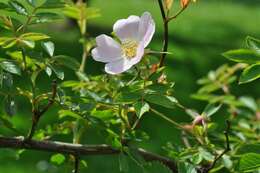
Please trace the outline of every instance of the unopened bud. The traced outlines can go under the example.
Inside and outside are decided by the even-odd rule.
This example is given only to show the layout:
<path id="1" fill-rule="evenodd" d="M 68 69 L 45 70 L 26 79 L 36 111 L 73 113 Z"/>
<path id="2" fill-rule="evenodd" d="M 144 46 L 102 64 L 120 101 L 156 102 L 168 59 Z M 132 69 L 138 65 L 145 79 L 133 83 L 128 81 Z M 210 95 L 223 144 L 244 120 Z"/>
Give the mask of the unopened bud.
<path id="1" fill-rule="evenodd" d="M 205 122 L 205 118 L 202 116 L 198 116 L 194 118 L 196 119 L 193 120 L 193 125 L 203 125 Z"/>
<path id="2" fill-rule="evenodd" d="M 260 119 L 260 112 L 256 112 L 256 120 L 259 121 Z"/>
<path id="3" fill-rule="evenodd" d="M 187 125 L 183 125 L 182 128 L 187 131 L 192 131 L 193 127 L 192 125 L 186 124 Z"/>
<path id="4" fill-rule="evenodd" d="M 165 84 L 167 83 L 167 76 L 164 74 L 162 74 L 157 80 L 158 83 Z"/>
<path id="5" fill-rule="evenodd" d="M 164 4 L 167 11 L 169 11 L 171 9 L 173 2 L 173 0 L 164 0 Z"/>
<path id="6" fill-rule="evenodd" d="M 185 8 L 189 5 L 190 1 L 191 0 L 181 0 L 181 7 L 184 8 Z"/>
<path id="7" fill-rule="evenodd" d="M 155 73 L 156 72 L 158 68 L 158 64 L 153 64 L 151 67 L 151 73 Z"/>

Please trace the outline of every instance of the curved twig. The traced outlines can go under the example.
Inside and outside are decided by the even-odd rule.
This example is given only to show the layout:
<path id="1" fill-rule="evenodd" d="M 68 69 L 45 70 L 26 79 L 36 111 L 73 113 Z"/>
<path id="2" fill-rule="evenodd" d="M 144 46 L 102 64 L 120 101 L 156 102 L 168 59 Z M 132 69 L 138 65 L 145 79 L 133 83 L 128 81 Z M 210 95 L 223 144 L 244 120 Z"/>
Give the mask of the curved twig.
<path id="1" fill-rule="evenodd" d="M 27 140 L 23 137 L 0 137 L 0 148 L 6 148 L 25 149 L 43 151 L 61 153 L 66 154 L 77 155 L 75 156 L 84 155 L 104 155 L 119 154 L 121 150 L 114 149 L 114 148 L 110 146 L 105 144 L 95 145 L 87 145 L 77 144 L 67 143 L 55 141 L 43 141 L 31 140 Z M 177 166 L 175 162 L 169 158 L 152 153 L 141 148 L 136 149 L 140 155 L 147 161 L 157 161 L 161 162 L 165 165 L 172 170 L 173 173 L 177 173 Z"/>

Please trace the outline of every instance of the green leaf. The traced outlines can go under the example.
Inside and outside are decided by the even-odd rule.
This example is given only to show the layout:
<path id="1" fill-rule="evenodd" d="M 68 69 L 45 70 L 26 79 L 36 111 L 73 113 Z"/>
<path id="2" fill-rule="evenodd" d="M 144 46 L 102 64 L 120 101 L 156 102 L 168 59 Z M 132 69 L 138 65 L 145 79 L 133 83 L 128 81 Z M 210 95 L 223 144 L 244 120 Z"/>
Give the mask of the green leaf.
<path id="1" fill-rule="evenodd" d="M 5 37 L 0 37 L 0 46 L 1 46 L 6 49 L 11 47 L 15 45 L 17 41 L 15 38 Z"/>
<path id="2" fill-rule="evenodd" d="M 41 45 L 48 55 L 51 57 L 54 55 L 55 46 L 53 42 L 49 41 L 47 42 L 42 42 Z"/>
<path id="3" fill-rule="evenodd" d="M 93 109 L 95 110 L 91 111 L 91 115 L 96 117 L 102 120 L 110 119 L 114 117 L 115 115 L 113 111 L 111 110 L 99 110 L 101 111 L 97 110 Z"/>
<path id="4" fill-rule="evenodd" d="M 63 80 L 65 75 L 64 76 L 64 72 L 61 67 L 60 67 L 56 65 L 50 65 L 49 63 L 49 66 L 56 75 L 57 77 L 58 78 L 62 80 Z"/>
<path id="5" fill-rule="evenodd" d="M 46 1 L 47 0 L 27 0 L 31 6 L 32 5 L 34 7 L 39 7 L 43 5 Z"/>
<path id="6" fill-rule="evenodd" d="M 36 82 L 37 78 L 41 71 L 37 70 L 39 71 L 33 71 L 31 75 L 31 80 L 34 87 L 36 84 Z"/>
<path id="7" fill-rule="evenodd" d="M 21 40 L 21 44 L 22 43 L 28 47 L 30 48 L 34 48 L 35 46 L 35 42 L 34 41 L 26 40 Z"/>
<path id="8" fill-rule="evenodd" d="M 13 132 L 17 132 L 17 131 L 12 123 L 9 119 L 10 118 L 2 115 L 0 115 L 0 123 L 2 124 L 9 129 L 15 131 Z"/>
<path id="9" fill-rule="evenodd" d="M 88 77 L 85 73 L 78 71 L 77 70 L 76 74 L 79 79 L 79 80 L 87 82 L 89 82 L 89 78 Z"/>
<path id="10" fill-rule="evenodd" d="M 28 3 L 34 7 L 35 7 L 36 1 L 38 0 L 27 0 Z"/>
<path id="11" fill-rule="evenodd" d="M 68 81 L 64 81 L 61 85 L 61 87 L 64 87 L 67 88 L 65 87 L 70 88 L 76 87 L 80 85 L 80 82 L 75 80 L 76 81 L 72 80 L 66 80 Z"/>
<path id="12" fill-rule="evenodd" d="M 246 49 L 239 49 L 235 50 L 231 50 L 224 53 L 223 52 L 223 56 L 229 59 L 230 60 L 241 63 L 245 63 L 252 64 L 260 62 L 260 54 L 254 50 Z"/>
<path id="13" fill-rule="evenodd" d="M 243 96 L 239 98 L 239 101 L 246 107 L 250 109 L 255 112 L 257 111 L 258 107 L 256 101 L 255 102 L 254 98 L 246 96 Z"/>
<path id="14" fill-rule="evenodd" d="M 250 82 L 255 80 L 259 78 L 260 78 L 260 63 L 256 64 L 254 64 L 248 67 L 243 71 L 241 77 L 240 75 L 239 83 L 241 84 Z"/>
<path id="15" fill-rule="evenodd" d="M 173 108 L 177 105 L 175 104 L 178 104 L 178 102 L 174 97 L 170 96 L 160 95 L 153 94 L 151 95 L 147 95 L 143 98 L 146 98 L 144 99 L 151 103 L 162 106 L 168 108 L 172 109 Z"/>
<path id="16" fill-rule="evenodd" d="M 134 146 L 127 146 L 129 147 L 124 147 L 124 152 L 128 155 L 130 159 L 139 165 L 142 165 L 146 163 L 146 162 L 139 152 L 138 153 L 138 148 L 137 148 Z"/>
<path id="17" fill-rule="evenodd" d="M 231 169 L 233 165 L 233 163 L 230 157 L 231 156 L 225 155 L 222 156 L 222 161 L 224 166 L 229 169 Z"/>
<path id="18" fill-rule="evenodd" d="M 241 106 L 241 103 L 238 101 L 236 99 L 233 95 L 221 95 L 205 94 L 193 94 L 192 97 L 193 98 L 198 100 L 207 101 L 211 103 L 220 103 L 231 104 L 235 106 Z"/>
<path id="19" fill-rule="evenodd" d="M 149 112 L 150 107 L 148 103 L 140 101 L 138 101 L 138 102 L 134 104 L 134 106 L 136 113 L 137 117 L 140 119 L 144 113 Z"/>
<path id="20" fill-rule="evenodd" d="M 78 114 L 69 110 L 61 110 L 57 113 L 59 114 L 59 118 L 70 117 L 77 119 L 79 119 L 83 120 L 83 118 Z"/>
<path id="21" fill-rule="evenodd" d="M 141 91 L 129 92 L 128 88 L 124 88 L 126 89 L 122 89 L 122 91 L 120 95 L 118 96 L 117 101 L 120 102 L 128 103 L 132 103 L 138 100 L 142 97 L 142 95 Z"/>
<path id="22" fill-rule="evenodd" d="M 52 21 L 57 20 L 61 19 L 61 16 L 57 15 L 59 14 L 53 13 L 47 13 L 43 12 L 45 13 L 41 12 L 43 13 L 37 13 L 36 16 L 37 18 L 32 22 L 37 24 L 40 23 L 54 22 Z"/>
<path id="23" fill-rule="evenodd" d="M 64 9 L 63 10 L 63 14 L 68 17 L 78 20 L 80 19 L 80 11 L 81 13 L 80 9 L 75 5 L 74 4 L 70 5 L 66 5 Z M 84 8 L 83 6 L 82 8 Z"/>
<path id="24" fill-rule="evenodd" d="M 112 146 L 113 147 L 117 149 L 121 149 L 122 148 L 122 144 L 120 140 L 119 135 L 110 129 L 107 128 L 106 131 L 108 133 L 107 142 L 111 144 Z"/>
<path id="25" fill-rule="evenodd" d="M 252 153 L 248 153 L 243 155 L 242 156 L 239 163 L 239 170 L 243 172 L 250 172 L 254 170 L 256 170 L 260 168 L 260 154 Z"/>
<path id="26" fill-rule="evenodd" d="M 207 115 L 205 116 L 209 117 L 214 114 L 220 109 L 222 105 L 220 104 L 211 104 L 211 103 L 207 105 L 202 114 L 203 115 Z"/>
<path id="27" fill-rule="evenodd" d="M 63 162 L 64 164 L 64 162 L 66 159 L 64 155 L 62 154 L 54 154 L 56 155 L 52 155 L 50 161 L 55 164 L 57 165 L 61 165 Z"/>
<path id="28" fill-rule="evenodd" d="M 92 19 L 100 16 L 101 14 L 100 15 L 100 10 L 97 8 L 92 7 L 88 7 L 88 9 L 87 7 L 85 13 L 86 19 Z"/>
<path id="29" fill-rule="evenodd" d="M 160 84 L 156 84 L 158 83 L 148 86 L 146 84 L 146 88 L 150 89 L 149 90 L 149 93 L 159 94 L 162 95 L 169 93 L 171 93 L 171 91 L 173 91 L 172 87 L 168 85 Z"/>
<path id="30" fill-rule="evenodd" d="M 255 153 L 260 154 L 260 152 L 259 147 L 260 149 L 260 143 L 254 143 L 252 144 L 244 144 L 239 147 L 236 153 L 240 155 L 242 154 L 251 153 Z"/>
<path id="31" fill-rule="evenodd" d="M 44 34 L 40 33 L 34 33 L 30 32 L 32 33 L 26 33 L 21 35 L 20 38 L 20 39 L 24 40 L 35 41 L 43 40 L 51 38 L 50 37 Z"/>
<path id="32" fill-rule="evenodd" d="M 46 1 L 40 8 L 48 9 L 57 8 L 64 8 L 65 4 L 63 1 L 64 0 L 46 0 Z"/>
<path id="33" fill-rule="evenodd" d="M 13 1 L 9 1 L 9 5 L 19 14 L 27 16 L 28 14 L 28 13 L 25 7 L 20 3 L 18 1 L 12 0 Z"/>
<path id="34" fill-rule="evenodd" d="M 185 112 L 190 116 L 193 118 L 197 118 L 195 117 L 200 116 L 200 114 L 196 111 L 192 109 L 186 109 Z"/>
<path id="35" fill-rule="evenodd" d="M 45 69 L 46 74 L 50 77 L 52 74 L 52 69 L 51 68 L 47 66 Z"/>
<path id="36" fill-rule="evenodd" d="M 214 159 L 214 157 L 211 153 L 200 147 L 199 150 L 199 154 L 207 161 L 213 161 Z"/>
<path id="37" fill-rule="evenodd" d="M 17 108 L 16 103 L 13 96 L 9 95 L 7 95 L 4 101 L 4 105 L 5 111 L 7 114 L 7 115 L 12 116 L 16 114 L 16 112 Z"/>
<path id="38" fill-rule="evenodd" d="M 81 4 L 81 6 L 80 7 L 76 5 L 72 4 L 73 5 L 66 5 L 64 9 L 63 10 L 63 14 L 68 17 L 78 20 L 86 20 L 95 18 L 100 16 L 100 10 L 96 8 L 90 7 L 87 8 L 85 4 Z"/>
<path id="39" fill-rule="evenodd" d="M 178 165 L 178 172 L 183 173 L 197 173 L 196 169 L 192 164 L 188 163 L 184 163 L 180 162 Z"/>
<path id="40" fill-rule="evenodd" d="M 81 160 L 80 162 L 83 167 L 87 168 L 88 166 L 87 162 L 85 160 Z"/>
<path id="41" fill-rule="evenodd" d="M 59 55 L 52 58 L 56 61 L 55 62 L 62 66 L 68 67 L 69 68 L 73 70 L 78 70 L 80 66 L 79 62 L 75 59 L 71 57 L 63 55 Z"/>
<path id="42" fill-rule="evenodd" d="M 7 4 L 0 2 L 0 9 L 8 9 L 9 7 Z"/>
<path id="43" fill-rule="evenodd" d="M 200 164 L 203 160 L 203 158 L 201 154 L 197 153 L 193 155 L 192 154 L 191 160 L 193 164 Z"/>
<path id="44" fill-rule="evenodd" d="M 9 60 L 0 60 L 0 67 L 4 70 L 13 74 L 21 75 L 21 70 L 19 66 L 13 61 Z"/>
<path id="45" fill-rule="evenodd" d="M 260 52 L 260 40 L 253 37 L 248 36 L 246 39 L 247 46 L 252 49 L 258 52 L 259 54 Z"/>
<path id="46" fill-rule="evenodd" d="M 162 163 L 157 161 L 152 161 L 154 162 L 151 162 L 144 164 L 144 173 L 172 173 L 172 171 Z"/>

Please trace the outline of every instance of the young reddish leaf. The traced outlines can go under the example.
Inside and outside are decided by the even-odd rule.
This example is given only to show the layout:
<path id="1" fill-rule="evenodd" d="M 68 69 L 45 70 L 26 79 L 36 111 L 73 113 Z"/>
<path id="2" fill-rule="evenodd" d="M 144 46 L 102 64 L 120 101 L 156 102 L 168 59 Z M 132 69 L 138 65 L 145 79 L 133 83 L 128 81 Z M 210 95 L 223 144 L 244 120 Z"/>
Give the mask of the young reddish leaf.
<path id="1" fill-rule="evenodd" d="M 181 0 L 181 7 L 184 8 L 185 8 L 189 5 L 190 1 L 191 0 Z"/>

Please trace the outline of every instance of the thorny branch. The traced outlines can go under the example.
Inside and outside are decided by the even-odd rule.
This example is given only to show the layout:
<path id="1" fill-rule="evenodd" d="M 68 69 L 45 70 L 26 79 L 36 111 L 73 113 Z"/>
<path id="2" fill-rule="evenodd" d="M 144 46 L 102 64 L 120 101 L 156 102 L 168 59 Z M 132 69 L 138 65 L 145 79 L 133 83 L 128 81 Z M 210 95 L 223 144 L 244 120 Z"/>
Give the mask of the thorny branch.
<path id="1" fill-rule="evenodd" d="M 23 138 L 25 137 L 0 137 L 0 148 L 4 148 L 25 149 L 43 151 L 61 153 L 66 154 L 70 154 L 75 156 L 79 156 L 88 155 L 86 156 L 95 155 L 104 155 L 119 154 L 120 150 L 115 149 L 108 145 L 103 144 L 97 145 L 88 145 L 76 144 L 68 143 L 53 141 L 47 141 L 27 140 Z M 147 151 L 141 148 L 138 148 L 137 151 L 146 161 L 157 161 L 161 162 L 172 170 L 173 173 L 177 173 L 177 167 L 176 163 L 172 160 L 166 157 L 161 156 Z M 78 167 L 78 163 L 76 163 L 75 166 L 77 165 Z M 78 169 L 77 167 L 76 170 Z"/>
<path id="2" fill-rule="evenodd" d="M 165 52 L 163 53 L 162 53 L 159 64 L 159 67 L 162 67 L 164 63 L 165 58 L 167 54 L 166 52 L 168 51 L 168 47 L 169 33 L 168 28 L 169 30 L 168 23 L 170 21 L 168 21 L 165 11 L 162 0 L 158 0 L 159 5 L 161 14 L 163 21 L 164 32 L 163 37 L 163 45 L 162 52 Z"/>
<path id="3" fill-rule="evenodd" d="M 49 110 L 52 105 L 54 104 L 56 95 L 57 93 L 57 83 L 55 79 L 52 83 L 52 94 L 50 98 L 49 99 L 48 103 L 45 107 L 40 110 L 35 108 L 32 111 L 32 126 L 30 130 L 27 138 L 28 140 L 32 139 L 32 138 L 34 134 L 39 121 L 42 115 Z"/>
<path id="4" fill-rule="evenodd" d="M 169 13 L 166 14 L 164 5 L 163 4 L 163 0 L 158 0 L 158 2 L 161 14 L 163 21 L 163 26 L 164 30 L 163 37 L 163 45 L 162 52 L 163 52 L 160 59 L 159 66 L 160 67 L 162 67 L 164 64 L 165 59 L 167 54 L 169 42 L 169 22 L 174 19 L 178 17 L 188 6 L 188 5 L 185 6 L 180 9 L 175 15 L 171 16 L 169 16 Z"/>

